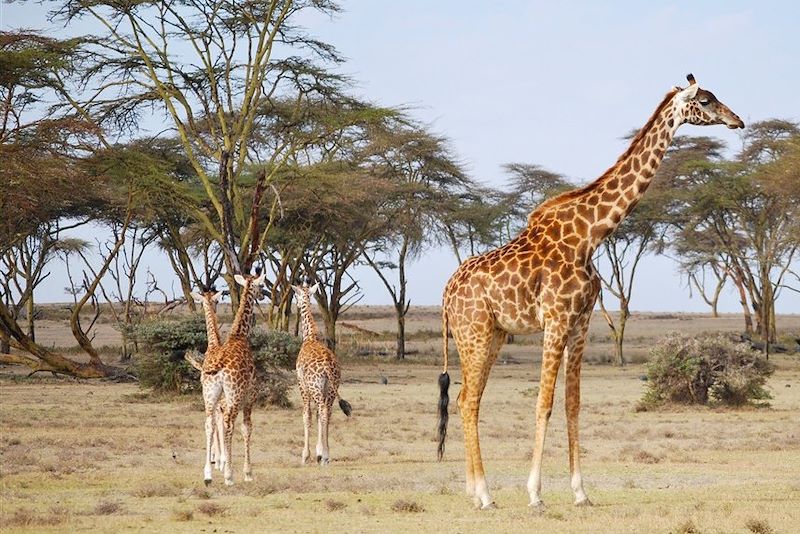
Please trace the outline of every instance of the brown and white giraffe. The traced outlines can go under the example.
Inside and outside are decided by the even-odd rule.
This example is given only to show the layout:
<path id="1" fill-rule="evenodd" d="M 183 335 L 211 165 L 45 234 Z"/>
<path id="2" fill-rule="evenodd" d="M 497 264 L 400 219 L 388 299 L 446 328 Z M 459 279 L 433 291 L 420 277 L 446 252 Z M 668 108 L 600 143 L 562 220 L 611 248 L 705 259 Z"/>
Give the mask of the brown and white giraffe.
<path id="1" fill-rule="evenodd" d="M 584 490 L 579 461 L 578 419 L 580 404 L 580 372 L 588 325 L 600 287 L 598 276 L 591 260 L 595 249 L 620 223 L 645 193 L 678 127 L 685 123 L 700 125 L 724 124 L 730 128 L 744 128 L 742 120 L 710 92 L 700 88 L 690 73 L 687 88 L 675 87 L 669 92 L 617 162 L 599 178 L 585 187 L 564 193 L 539 205 L 529 216 L 527 226 L 520 235 L 502 247 L 466 260 L 451 277 L 444 292 L 442 317 L 443 321 L 444 371 L 440 377 L 439 426 L 439 459 L 443 454 L 446 431 L 449 376 L 447 372 L 448 330 L 452 333 L 460 358 L 463 381 L 457 403 L 463 420 L 466 455 L 466 488 L 476 505 L 486 509 L 494 506 L 485 477 L 478 436 L 479 405 L 490 370 L 508 334 L 544 332 L 540 384 L 537 400 L 535 438 L 531 473 L 527 485 L 531 506 L 541 507 L 541 464 L 546 430 L 552 407 L 555 384 L 562 358 L 566 360 L 566 407 L 571 485 L 577 506 L 591 504 Z"/>
<path id="2" fill-rule="evenodd" d="M 341 371 L 335 354 L 319 337 L 317 328 L 311 312 L 310 296 L 318 290 L 318 283 L 309 288 L 307 284 L 301 286 L 292 286 L 298 300 L 298 307 L 301 317 L 303 340 L 296 362 L 296 369 L 301 397 L 303 404 L 304 444 L 302 454 L 302 464 L 306 463 L 310 454 L 310 436 L 312 421 L 312 404 L 317 404 L 318 438 L 316 448 L 317 462 L 321 465 L 327 465 L 330 459 L 328 441 L 329 426 L 334 400 L 339 396 L 338 391 L 341 380 Z M 346 416 L 350 416 L 352 410 L 350 404 L 339 397 L 339 406 Z"/>
<path id="3" fill-rule="evenodd" d="M 249 481 L 253 479 L 250 460 L 251 416 L 253 403 L 255 399 L 256 371 L 248 338 L 252 322 L 254 303 L 264 281 L 264 275 L 258 273 L 254 276 L 243 276 L 238 274 L 234 276 L 235 281 L 244 288 L 241 294 L 240 303 L 228 336 L 224 343 L 206 352 L 201 377 L 206 416 L 206 462 L 204 470 L 204 481 L 209 484 L 212 478 L 211 452 L 215 426 L 214 412 L 220 400 L 224 398 L 223 415 L 224 436 L 221 454 L 225 483 L 230 486 L 233 482 L 232 475 L 232 457 L 231 450 L 234 425 L 239 409 L 242 409 L 243 418 L 241 431 L 244 439 L 244 480 Z"/>
<path id="4" fill-rule="evenodd" d="M 206 354 L 220 345 L 221 341 L 216 310 L 218 302 L 222 292 L 216 290 L 213 286 L 203 288 L 198 292 L 192 292 L 191 295 L 194 301 L 202 306 L 207 330 L 207 347 Z M 224 434 L 223 414 L 224 410 L 224 398 L 220 398 L 215 413 L 215 431 L 212 439 L 211 454 L 211 463 L 221 470 L 223 469 L 225 458 L 221 457 Z M 185 358 L 190 364 L 202 373 L 202 361 L 198 361 L 186 352 Z"/>

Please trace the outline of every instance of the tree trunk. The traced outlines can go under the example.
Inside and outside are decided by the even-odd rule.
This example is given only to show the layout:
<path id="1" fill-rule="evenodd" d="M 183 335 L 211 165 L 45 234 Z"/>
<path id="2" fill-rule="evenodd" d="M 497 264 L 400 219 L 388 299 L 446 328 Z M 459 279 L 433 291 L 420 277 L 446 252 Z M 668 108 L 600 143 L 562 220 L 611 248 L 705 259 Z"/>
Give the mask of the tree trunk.
<path id="1" fill-rule="evenodd" d="M 10 342 L 9 340 L 10 334 L 2 324 L 0 324 L 0 354 L 10 354 Z"/>
<path id="2" fill-rule="evenodd" d="M 32 355 L 33 357 L 14 354 L 0 355 L 0 362 L 26 365 L 32 369 L 31 374 L 42 371 L 47 371 L 82 378 L 98 378 L 118 376 L 124 373 L 124 370 L 105 365 L 98 359 L 93 359 L 88 363 L 76 362 L 59 354 L 50 351 L 32 341 L 21 329 L 18 324 L 12 317 L 8 309 L 0 302 L 0 324 L 9 336 L 3 335 L 4 340 L 10 344 L 13 338 L 15 347 Z"/>
<path id="3" fill-rule="evenodd" d="M 331 313 L 327 313 L 323 312 L 323 319 L 326 333 L 327 343 L 330 349 L 334 351 L 336 350 L 336 322 Z"/>
<path id="4" fill-rule="evenodd" d="M 30 296 L 26 302 L 26 307 L 28 330 L 28 335 L 31 340 L 35 342 L 35 332 L 34 311 L 35 313 L 33 296 L 32 292 Z"/>
<path id="5" fill-rule="evenodd" d="M 745 333 L 750 334 L 754 333 L 752 317 L 748 306 L 746 293 L 743 282 L 739 276 L 734 275 L 733 277 L 734 283 L 738 289 L 740 302 L 741 306 L 742 306 L 745 324 Z"/>
<path id="6" fill-rule="evenodd" d="M 397 319 L 397 328 L 396 351 L 396 358 L 399 360 L 403 360 L 405 356 L 405 315 L 398 310 Z"/>

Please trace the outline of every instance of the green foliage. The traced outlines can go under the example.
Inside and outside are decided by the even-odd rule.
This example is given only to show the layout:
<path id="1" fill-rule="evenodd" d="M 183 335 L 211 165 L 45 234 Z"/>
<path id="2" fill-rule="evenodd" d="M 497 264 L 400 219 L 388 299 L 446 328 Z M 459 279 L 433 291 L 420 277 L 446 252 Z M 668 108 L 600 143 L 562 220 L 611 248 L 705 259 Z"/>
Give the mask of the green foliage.
<path id="1" fill-rule="evenodd" d="M 196 393 L 202 391 L 198 371 L 183 358 L 187 351 L 204 353 L 207 347 L 206 323 L 201 315 L 193 315 L 187 318 L 146 322 L 131 329 L 130 336 L 139 344 L 139 351 L 134 357 L 135 372 L 142 386 L 160 392 L 185 393 Z M 289 407 L 288 393 L 292 382 L 285 370 L 293 368 L 301 342 L 285 332 L 257 330 L 251 336 L 250 340 L 257 371 L 257 401 L 259 405 L 271 404 L 285 407 Z"/>
<path id="2" fill-rule="evenodd" d="M 134 357 L 134 371 L 143 387 L 151 388 L 157 391 L 182 393 L 197 392 L 201 390 L 198 373 L 184 358 L 185 351 L 196 350 L 202 353 L 206 350 L 207 342 L 206 326 L 203 317 L 198 314 L 177 320 L 160 320 L 145 322 L 132 328 L 129 334 L 139 347 L 139 351 Z"/>
<path id="3" fill-rule="evenodd" d="M 774 372 L 773 366 L 745 344 L 735 343 L 721 335 L 713 336 L 691 337 L 673 333 L 661 340 L 651 351 L 651 361 L 648 367 L 648 387 L 640 407 L 645 409 L 669 402 L 689 404 L 740 406 L 751 402 L 772 398 L 764 387 L 768 377 Z"/>

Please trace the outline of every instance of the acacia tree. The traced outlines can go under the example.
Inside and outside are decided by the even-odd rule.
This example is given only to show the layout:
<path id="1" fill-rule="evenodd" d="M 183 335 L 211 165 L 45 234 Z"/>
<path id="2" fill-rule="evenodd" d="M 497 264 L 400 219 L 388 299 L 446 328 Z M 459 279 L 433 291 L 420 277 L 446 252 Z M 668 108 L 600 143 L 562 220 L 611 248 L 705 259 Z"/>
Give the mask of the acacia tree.
<path id="1" fill-rule="evenodd" d="M 289 128 L 262 152 L 255 151 L 252 142 L 255 129 L 279 119 L 289 127 L 308 99 L 323 98 L 340 91 L 344 79 L 323 70 L 319 65 L 341 61 L 334 48 L 308 35 L 295 21 L 308 9 L 330 14 L 338 12 L 338 5 L 326 0 L 298 0 L 238 2 L 223 0 L 200 0 L 188 2 L 154 2 L 78 1 L 60 2 L 54 13 L 69 23 L 80 17 L 90 17 L 102 25 L 109 37 L 91 41 L 98 57 L 102 58 L 91 74 L 106 80 L 90 97 L 71 103 L 83 113 L 120 128 L 133 128 L 143 108 L 164 112 L 202 186 L 211 208 L 191 203 L 185 207 L 217 243 L 223 253 L 229 285 L 237 291 L 232 279 L 234 273 L 248 271 L 263 245 L 268 230 L 258 225 L 265 192 L 283 165 L 306 140 L 293 134 L 306 132 Z M 244 183 L 246 166 L 255 163 L 261 165 L 253 183 Z M 276 112 L 277 101 L 281 101 L 281 113 Z"/>
<path id="2" fill-rule="evenodd" d="M 739 290 L 741 302 L 752 310 L 756 320 L 755 332 L 765 340 L 775 341 L 774 305 L 797 254 L 800 231 L 800 178 L 797 164 L 798 142 L 800 135 L 797 125 L 788 121 L 771 120 L 753 124 L 744 137 L 744 148 L 732 162 L 689 162 L 691 172 L 685 172 L 686 184 L 682 189 L 690 199 L 683 203 L 681 238 L 684 247 L 695 253 L 713 254 L 720 265 L 724 265 Z M 745 315 L 748 332 L 752 328 L 748 311 Z"/>
<path id="3" fill-rule="evenodd" d="M 37 281 L 45 277 L 44 262 L 63 240 L 55 237 L 69 224 L 80 224 L 106 211 L 112 194 L 103 179 L 86 172 L 83 163 L 85 156 L 102 141 L 102 132 L 90 121 L 59 112 L 45 105 L 64 96 L 70 77 L 81 69 L 84 57 L 81 39 L 57 40 L 31 32 L 0 32 L 0 99 L 3 103 L 0 133 L 0 209 L 3 213 L 3 224 L 0 228 L 0 246 L 5 257 L 16 250 L 23 252 L 11 260 L 3 282 L 4 293 L 0 303 L 0 340 L 28 354 L 3 354 L 1 360 L 8 363 L 22 363 L 35 371 L 45 370 L 87 377 L 106 376 L 113 372 L 93 353 L 88 363 L 79 363 L 36 344 L 31 327 L 26 332 L 19 326 L 13 303 L 27 305 L 32 320 L 33 292 Z M 24 252 L 24 247 L 39 235 L 43 237 L 38 258 Z M 9 278 L 17 275 L 19 266 L 31 273 L 19 287 Z"/>
<path id="4" fill-rule="evenodd" d="M 381 216 L 387 221 L 387 227 L 362 254 L 363 259 L 377 274 L 391 297 L 396 317 L 396 359 L 405 358 L 405 318 L 411 304 L 407 296 L 406 262 L 422 252 L 425 246 L 434 242 L 433 232 L 440 224 L 442 211 L 440 206 L 470 184 L 460 165 L 455 159 L 444 138 L 430 134 L 419 126 L 392 123 L 387 126 L 370 130 L 370 141 L 363 151 L 365 162 L 361 165 L 369 173 L 393 184 L 396 188 L 393 201 L 384 206 L 389 211 Z M 397 270 L 397 284 L 390 280 L 386 273 L 388 269 Z"/>

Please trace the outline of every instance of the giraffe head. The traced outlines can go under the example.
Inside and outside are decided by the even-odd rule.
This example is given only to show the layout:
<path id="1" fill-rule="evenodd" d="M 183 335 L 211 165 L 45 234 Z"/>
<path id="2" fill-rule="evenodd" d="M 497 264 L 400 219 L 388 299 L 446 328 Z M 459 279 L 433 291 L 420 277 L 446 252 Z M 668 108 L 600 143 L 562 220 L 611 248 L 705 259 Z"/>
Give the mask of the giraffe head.
<path id="1" fill-rule="evenodd" d="M 261 268 L 257 268 L 254 275 L 247 275 L 235 274 L 234 279 L 238 284 L 244 287 L 243 294 L 256 296 L 259 288 L 264 284 L 265 274 L 261 272 Z"/>
<path id="2" fill-rule="evenodd" d="M 299 302 L 303 305 L 310 305 L 310 297 L 318 291 L 319 287 L 319 282 L 311 286 L 304 282 L 302 286 L 291 285 L 297 297 Z"/>
<path id="3" fill-rule="evenodd" d="M 729 129 L 744 128 L 744 122 L 724 104 L 719 101 L 711 91 L 700 88 L 692 74 L 688 74 L 689 87 L 683 88 L 677 88 L 675 99 L 678 114 L 683 119 L 679 122 L 697 125 L 704 125 L 725 124 Z"/>
<path id="4" fill-rule="evenodd" d="M 204 308 L 214 311 L 215 310 L 219 299 L 223 292 L 216 290 L 214 286 L 209 287 L 200 287 L 200 291 L 191 293 L 192 298 L 195 302 L 204 306 Z"/>

